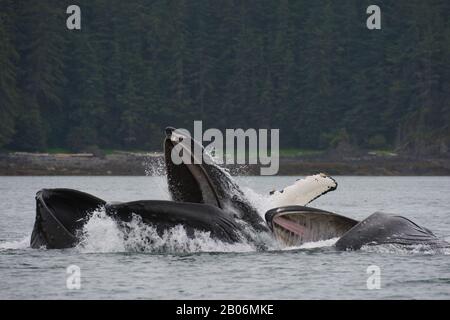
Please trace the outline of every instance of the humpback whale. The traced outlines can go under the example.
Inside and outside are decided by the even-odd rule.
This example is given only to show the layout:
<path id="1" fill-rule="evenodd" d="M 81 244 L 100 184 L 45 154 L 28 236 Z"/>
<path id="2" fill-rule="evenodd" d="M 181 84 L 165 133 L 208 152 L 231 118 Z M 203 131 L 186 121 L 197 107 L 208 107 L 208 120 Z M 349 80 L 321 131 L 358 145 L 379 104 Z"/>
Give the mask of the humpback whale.
<path id="1" fill-rule="evenodd" d="M 254 230 L 261 231 L 269 231 L 264 221 L 255 208 L 250 203 L 238 185 L 232 178 L 229 173 L 215 163 L 204 149 L 197 141 L 178 132 L 174 128 L 168 127 L 166 130 L 166 137 L 164 143 L 165 164 L 167 171 L 167 180 L 170 194 L 174 201 L 201 203 L 212 205 L 224 210 L 235 218 L 250 225 Z M 171 154 L 173 149 L 178 145 L 182 151 L 191 160 L 188 164 L 184 161 L 180 164 L 174 164 Z M 196 159 L 194 151 L 196 143 L 201 153 L 203 159 Z"/>
<path id="2" fill-rule="evenodd" d="M 154 226 L 160 235 L 165 231 L 178 225 L 183 225 L 188 236 L 193 237 L 196 231 L 210 232 L 211 237 L 229 243 L 241 241 L 242 227 L 233 220 L 231 216 L 216 207 L 207 204 L 183 203 L 171 201 L 151 200 L 137 201 L 122 203 L 107 203 L 103 200 L 94 196 L 80 191 L 69 189 L 43 189 L 36 194 L 36 217 L 34 227 L 32 232 L 30 246 L 34 248 L 45 247 L 49 249 L 60 249 L 74 247 L 80 242 L 82 228 L 91 216 L 91 213 L 100 208 L 104 208 L 106 214 L 116 220 L 119 226 L 132 220 L 134 216 L 139 216 L 144 223 Z"/>
<path id="3" fill-rule="evenodd" d="M 212 238 L 231 243 L 247 240 L 251 240 L 258 244 L 249 231 L 270 233 L 281 243 L 287 246 L 297 246 L 303 243 L 338 238 L 335 247 L 339 250 L 357 250 L 366 245 L 385 244 L 423 244 L 435 247 L 449 247 L 448 243 L 438 238 L 430 231 L 403 217 L 376 213 L 361 221 L 356 220 L 334 213 L 305 206 L 315 199 L 337 188 L 337 184 L 334 179 L 323 174 L 314 175 L 297 181 L 292 185 L 281 190 L 272 192 L 269 199 L 271 209 L 266 212 L 264 221 L 262 216 L 246 197 L 229 173 L 215 163 L 198 142 L 169 127 L 164 140 L 164 155 L 168 186 L 172 201 L 154 200 L 144 200 L 121 203 L 111 203 L 87 193 L 70 189 L 42 189 L 36 193 L 36 216 L 30 243 L 31 248 L 63 249 L 76 246 L 81 240 L 83 227 L 90 219 L 94 211 L 101 209 L 110 217 L 117 221 L 119 227 L 127 228 L 127 223 L 137 216 L 146 224 L 153 226 L 160 235 L 175 226 L 182 225 L 189 237 L 194 237 L 197 230 L 208 232 Z M 183 161 L 178 164 L 174 163 L 171 154 L 175 147 L 183 152 L 191 161 Z M 201 152 L 202 159 L 197 159 L 193 147 L 196 143 Z"/>
<path id="4" fill-rule="evenodd" d="M 389 244 L 406 245 L 424 245 L 434 248 L 445 248 L 450 247 L 449 243 L 437 237 L 429 230 L 416 224 L 405 217 L 376 212 L 363 220 L 359 221 L 327 211 L 303 206 L 288 206 L 269 210 L 265 216 L 266 220 L 276 239 L 287 246 L 298 246 L 304 243 L 339 238 L 334 246 L 339 250 L 358 250 L 364 246 Z"/>

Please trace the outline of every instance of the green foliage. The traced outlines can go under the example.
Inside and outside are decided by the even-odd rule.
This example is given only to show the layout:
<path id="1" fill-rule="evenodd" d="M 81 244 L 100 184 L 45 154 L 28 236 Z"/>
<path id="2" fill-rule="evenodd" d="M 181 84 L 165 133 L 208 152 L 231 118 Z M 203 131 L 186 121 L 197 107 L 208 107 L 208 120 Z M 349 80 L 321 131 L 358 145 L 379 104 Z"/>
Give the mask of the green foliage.
<path id="1" fill-rule="evenodd" d="M 14 144 L 14 149 L 25 151 L 39 151 L 45 149 L 47 146 L 47 134 L 46 129 L 44 123 L 41 118 L 39 113 L 35 109 L 30 111 L 19 115 L 16 121 L 16 130 L 15 134 L 13 138 Z"/>
<path id="2" fill-rule="evenodd" d="M 204 128 L 280 128 L 281 147 L 287 150 L 334 148 L 341 143 L 364 148 L 395 148 L 420 154 L 449 150 L 450 96 L 450 2 L 443 0 L 405 0 L 380 3 L 382 18 L 382 30 L 366 29 L 366 8 L 372 2 L 358 0 L 336 1 L 329 0 L 317 1 L 158 0 L 154 1 L 79 0 L 82 16 L 82 30 L 68 31 L 65 25 L 65 8 L 73 2 L 52 0 L 28 1 L 1 0 L 0 20 L 0 147 L 25 150 L 38 150 L 48 147 L 79 151 L 93 149 L 161 149 L 161 137 L 166 126 L 191 128 L 194 120 L 204 120 Z"/>
<path id="3" fill-rule="evenodd" d="M 343 143 L 350 144 L 350 137 L 346 129 L 342 128 L 332 133 L 325 133 L 321 135 L 321 145 L 325 148 L 336 148 L 339 144 Z"/>
<path id="4" fill-rule="evenodd" d="M 315 150 L 299 149 L 291 148 L 289 149 L 281 149 L 279 152 L 280 156 L 283 157 L 290 157 L 309 156 L 319 156 L 323 154 L 325 152 L 321 150 Z"/>
<path id="5" fill-rule="evenodd" d="M 380 134 L 376 134 L 368 139 L 368 146 L 375 149 L 382 148 L 386 146 L 386 140 L 384 136 Z"/>
<path id="6" fill-rule="evenodd" d="M 13 42 L 14 28 L 13 21 L 15 18 L 13 11 L 7 8 L 2 9 L 0 16 L 0 85 L 0 148 L 6 144 L 9 143 L 15 131 L 14 128 L 15 107 L 18 103 L 17 89 L 16 85 L 17 69 L 16 65 L 18 57 L 16 49 Z M 11 6 L 12 2 L 9 1 L 5 3 Z"/>

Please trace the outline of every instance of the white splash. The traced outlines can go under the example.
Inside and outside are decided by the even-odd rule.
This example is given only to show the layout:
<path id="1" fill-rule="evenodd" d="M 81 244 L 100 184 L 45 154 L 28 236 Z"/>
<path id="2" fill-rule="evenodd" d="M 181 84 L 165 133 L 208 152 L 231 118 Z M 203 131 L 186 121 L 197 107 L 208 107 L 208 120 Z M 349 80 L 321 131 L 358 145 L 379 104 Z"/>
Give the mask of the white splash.
<path id="1" fill-rule="evenodd" d="M 334 244 L 338 241 L 339 237 L 334 238 L 325 240 L 321 240 L 314 242 L 309 242 L 305 243 L 298 247 L 301 249 L 311 249 L 316 248 L 329 247 L 334 246 Z"/>
<path id="2" fill-rule="evenodd" d="M 267 195 L 263 195 L 256 192 L 252 189 L 248 187 L 243 187 L 242 190 L 244 192 L 245 196 L 253 207 L 257 209 L 258 213 L 262 216 L 263 219 L 265 219 L 265 214 L 268 210 L 272 208 L 272 203 L 270 197 Z"/>
<path id="3" fill-rule="evenodd" d="M 143 163 L 145 170 L 146 176 L 162 176 L 166 175 L 166 167 L 164 162 L 164 158 L 161 156 L 153 156 L 153 157 L 145 159 L 147 160 Z"/>
<path id="4" fill-rule="evenodd" d="M 30 236 L 27 236 L 23 238 L 23 239 L 15 241 L 10 241 L 0 242 L 0 251 L 7 250 L 17 250 L 26 249 L 30 247 Z"/>
<path id="5" fill-rule="evenodd" d="M 81 235 L 82 240 L 76 248 L 82 252 L 135 252 L 168 253 L 217 252 L 247 252 L 256 250 L 252 245 L 244 241 L 239 243 L 230 244 L 211 238 L 209 232 L 196 231 L 193 238 L 189 237 L 183 226 L 179 225 L 167 230 L 161 236 L 154 227 L 143 223 L 140 216 L 135 215 L 131 221 L 126 223 L 120 221 L 120 225 L 112 218 L 106 215 L 105 210 L 97 210 L 92 216 L 86 224 Z"/>
<path id="6" fill-rule="evenodd" d="M 104 207 L 93 212 L 91 217 L 85 225 L 80 235 L 81 240 L 77 248 L 84 252 L 121 252 L 125 251 L 125 248 L 123 240 L 123 234 L 116 222 L 111 217 L 107 216 Z"/>
<path id="7" fill-rule="evenodd" d="M 379 245 L 368 245 L 362 246 L 360 250 L 366 252 L 381 254 L 411 255 L 421 254 L 422 255 L 435 255 L 437 254 L 450 255 L 450 248 L 439 248 L 433 247 L 429 245 L 418 244 L 412 245 L 388 244 L 381 244 Z"/>
<path id="8" fill-rule="evenodd" d="M 313 242 L 307 242 L 300 245 L 301 246 L 287 247 L 283 248 L 283 250 L 290 250 L 307 249 L 311 249 L 328 247 L 332 247 L 338 241 L 339 237 L 338 237 L 330 239 L 317 241 Z"/>

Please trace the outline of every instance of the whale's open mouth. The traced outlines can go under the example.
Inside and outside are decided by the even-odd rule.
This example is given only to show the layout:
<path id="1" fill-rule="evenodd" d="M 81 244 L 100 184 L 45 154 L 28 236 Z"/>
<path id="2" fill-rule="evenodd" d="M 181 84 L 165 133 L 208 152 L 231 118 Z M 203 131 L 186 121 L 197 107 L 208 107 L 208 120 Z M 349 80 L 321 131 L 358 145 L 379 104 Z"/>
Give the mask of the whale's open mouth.
<path id="1" fill-rule="evenodd" d="M 77 229 L 79 231 L 89 218 L 89 213 L 106 204 L 105 201 L 92 195 L 80 191 L 60 188 L 62 189 L 43 189 L 36 193 L 36 218 L 31 238 L 30 246 L 33 248 L 38 248 L 42 246 L 49 248 L 66 248 L 74 246 L 78 242 L 77 233 Z"/>
<path id="2" fill-rule="evenodd" d="M 272 230 L 276 238 L 288 246 L 297 246 L 307 242 L 312 242 L 340 237 L 358 223 L 358 221 L 329 212 L 309 207 L 299 206 L 289 206 L 272 209 L 268 211 L 265 216 L 267 223 Z"/>
<path id="3" fill-rule="evenodd" d="M 264 222 L 256 210 L 247 200 L 244 194 L 240 188 L 222 168 L 217 165 L 205 151 L 202 145 L 190 137 L 185 135 L 179 131 L 169 127 L 166 130 L 166 137 L 164 143 L 165 161 L 167 173 L 167 178 L 169 191 L 173 200 L 183 202 L 191 202 L 208 204 L 227 211 L 231 215 L 248 223 L 256 230 L 267 231 Z M 173 153 L 178 156 L 180 161 L 174 162 Z M 181 151 L 183 156 L 180 156 Z"/>
<path id="4" fill-rule="evenodd" d="M 166 137 L 164 142 L 165 162 L 167 170 L 167 174 L 169 189 L 171 193 L 173 200 L 185 202 L 204 203 L 212 205 L 221 208 L 221 204 L 219 200 L 219 196 L 206 167 L 211 165 L 203 163 L 201 159 L 197 159 L 194 152 L 194 146 L 197 142 L 177 132 L 172 128 L 166 128 Z M 185 157 L 190 159 L 190 163 L 183 162 L 179 164 L 175 164 L 172 158 L 172 152 L 175 146 L 179 146 L 179 150 L 183 153 Z M 204 148 L 198 145 L 197 147 L 201 150 L 201 156 L 203 156 Z"/>

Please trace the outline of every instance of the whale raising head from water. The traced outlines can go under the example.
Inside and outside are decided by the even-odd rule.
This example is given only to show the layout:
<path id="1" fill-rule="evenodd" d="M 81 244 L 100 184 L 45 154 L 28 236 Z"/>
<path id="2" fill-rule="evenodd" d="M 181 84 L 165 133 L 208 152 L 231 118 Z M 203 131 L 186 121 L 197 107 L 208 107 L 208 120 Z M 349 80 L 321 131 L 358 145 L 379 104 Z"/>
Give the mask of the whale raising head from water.
<path id="1" fill-rule="evenodd" d="M 164 151 L 165 161 L 169 191 L 174 201 L 201 203 L 212 205 L 231 213 L 235 218 L 247 223 L 253 228 L 258 231 L 269 231 L 262 218 L 246 198 L 243 192 L 227 171 L 216 164 L 202 146 L 196 141 L 185 134 L 179 132 L 175 129 L 170 127 L 166 129 L 166 137 L 164 141 Z M 176 146 L 176 151 L 183 152 L 182 162 L 177 165 L 174 161 L 173 153 Z M 198 155 L 194 152 L 195 148 L 201 150 L 200 155 L 202 158 L 198 160 Z"/>

